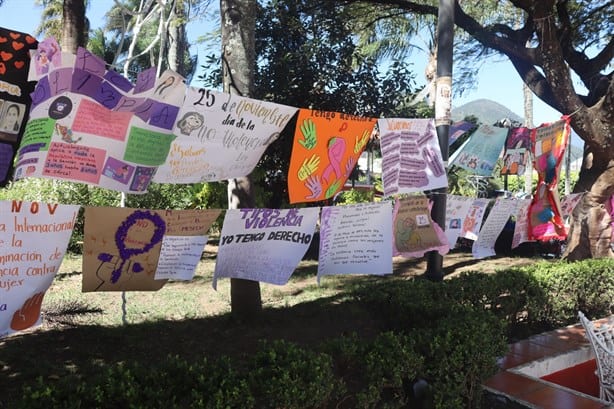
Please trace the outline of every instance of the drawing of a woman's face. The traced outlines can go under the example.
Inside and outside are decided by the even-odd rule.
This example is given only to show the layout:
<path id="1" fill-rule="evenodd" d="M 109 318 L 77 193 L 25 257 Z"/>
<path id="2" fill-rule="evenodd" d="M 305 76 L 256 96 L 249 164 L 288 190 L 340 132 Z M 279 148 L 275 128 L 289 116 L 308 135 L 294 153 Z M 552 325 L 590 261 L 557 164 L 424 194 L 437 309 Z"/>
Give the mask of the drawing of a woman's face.
<path id="1" fill-rule="evenodd" d="M 187 112 L 183 117 L 177 124 L 178 128 L 180 129 L 181 133 L 185 135 L 189 135 L 193 131 L 200 128 L 204 122 L 204 116 L 197 112 Z"/>
<path id="2" fill-rule="evenodd" d="M 202 126 L 202 119 L 199 117 L 195 115 L 191 115 L 193 116 L 188 116 L 186 119 L 186 124 L 191 127 L 195 129 L 200 128 L 198 127 Z"/>

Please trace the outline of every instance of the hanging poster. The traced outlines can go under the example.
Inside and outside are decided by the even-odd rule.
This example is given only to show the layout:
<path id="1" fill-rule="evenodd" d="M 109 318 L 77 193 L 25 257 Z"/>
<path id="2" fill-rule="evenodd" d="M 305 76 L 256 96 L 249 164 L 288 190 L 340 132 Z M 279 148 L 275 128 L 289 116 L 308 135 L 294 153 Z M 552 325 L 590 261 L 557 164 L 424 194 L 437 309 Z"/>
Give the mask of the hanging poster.
<path id="1" fill-rule="evenodd" d="M 453 195 L 447 195 L 446 200 L 445 234 L 451 248 L 454 248 L 463 226 L 463 222 L 468 214 L 474 199 L 469 197 Z"/>
<path id="2" fill-rule="evenodd" d="M 318 270 L 318 284 L 321 276 L 341 274 L 372 274 L 379 275 L 392 274 L 392 209 L 390 201 L 341 206 L 328 206 L 322 208 L 320 234 L 320 240 Z"/>
<path id="3" fill-rule="evenodd" d="M 565 240 L 567 233 L 562 217 L 557 188 L 559 171 L 563 156 L 568 143 L 570 131 L 569 118 L 565 116 L 563 119 L 554 123 L 540 126 L 532 131 L 533 160 L 533 166 L 538 175 L 538 182 L 531 206 L 529 210 L 529 239 L 542 241 L 557 240 Z"/>
<path id="4" fill-rule="evenodd" d="M 171 131 L 179 108 L 178 101 L 167 98 L 164 92 L 143 97 L 133 97 L 134 88 L 130 82 L 117 73 L 106 70 L 104 61 L 80 47 L 77 54 L 72 60 L 63 53 L 61 61 L 51 65 L 53 69 L 40 78 L 34 91 L 32 109 L 19 150 L 15 174 L 16 179 L 27 177 L 42 177 L 80 182 L 129 193 L 144 193 L 157 167 L 165 161 L 174 136 Z M 168 78 L 176 78 L 172 73 L 164 73 L 157 81 L 168 82 Z"/>
<path id="5" fill-rule="evenodd" d="M 485 125 L 481 125 L 471 136 L 468 141 L 457 150 L 451 159 L 450 165 L 454 165 L 465 169 L 474 174 L 482 176 L 491 176 L 493 172 L 494 168 L 503 148 L 509 129 Z"/>
<path id="6" fill-rule="evenodd" d="M 0 27 L 0 186 L 5 186 L 11 178 L 14 158 L 23 134 L 31 103 L 30 93 L 33 91 L 35 83 L 28 80 L 28 74 L 30 63 L 30 50 L 37 48 L 37 40 L 28 34 Z"/>
<path id="7" fill-rule="evenodd" d="M 430 214 L 431 210 L 426 196 L 421 195 L 401 198 L 396 199 L 393 214 L 393 256 L 402 256 L 407 258 L 423 256 L 425 252 L 433 251 L 437 251 L 442 255 L 448 253 L 450 248 L 443 230 L 432 220 Z"/>
<path id="8" fill-rule="evenodd" d="M 224 277 L 231 278 L 238 278 L 280 285 L 286 284 L 309 247 L 314 233 L 320 209 L 316 207 L 295 209 L 227 209 L 222 229 L 213 280 L 213 288 L 217 290 L 217 280 Z"/>
<path id="9" fill-rule="evenodd" d="M 224 180 L 248 175 L 252 172 L 269 144 L 276 140 L 281 132 L 296 112 L 296 108 L 215 91 L 190 87 L 173 128 L 174 138 L 167 160 L 157 171 L 153 181 L 163 183 L 193 183 Z"/>
<path id="10" fill-rule="evenodd" d="M 155 280 L 167 279 L 189 281 L 194 277 L 196 268 L 201 259 L 203 251 L 208 239 L 207 233 L 221 212 L 221 209 L 188 209 L 186 210 L 167 210 L 162 212 L 166 225 L 166 232 L 162 239 L 160 254 L 154 277 Z"/>
<path id="11" fill-rule="evenodd" d="M 501 175 L 516 175 L 520 176 L 524 175 L 526 169 L 526 165 L 531 148 L 531 129 L 524 127 L 520 127 L 516 128 L 511 128 L 505 144 L 505 152 L 503 156 L 503 165 L 501 169 Z"/>
<path id="12" fill-rule="evenodd" d="M 299 111 L 288 174 L 288 187 L 290 203 L 321 201 L 332 197 L 341 190 L 371 137 L 376 120 L 372 118 L 359 117 L 342 113 L 307 109 L 300 109 Z"/>
<path id="13" fill-rule="evenodd" d="M 86 207 L 84 216 L 83 275 L 82 292 L 103 291 L 156 291 L 166 283 L 166 278 L 179 279 L 190 279 L 200 258 L 193 257 L 198 251 L 195 247 L 204 241 L 194 238 L 204 236 L 221 211 L 216 209 L 198 210 L 151 210 L 126 208 Z M 156 273 L 165 278 L 158 281 Z"/>
<path id="14" fill-rule="evenodd" d="M 79 206 L 71 205 L 48 204 L 40 202 L 8 201 L 0 201 L 0 242 L 3 251 L 0 259 L 0 338 L 19 331 L 41 324 L 40 312 L 43 299 L 61 265 L 79 210 Z"/>
<path id="15" fill-rule="evenodd" d="M 440 188 L 447 187 L 447 178 L 433 119 L 407 119 L 391 118 L 378 120 L 378 127 L 380 131 L 380 143 L 382 154 L 382 178 L 385 196 L 396 194 L 411 193 Z"/>
<path id="16" fill-rule="evenodd" d="M 496 255 L 494 246 L 497 240 L 511 216 L 515 215 L 519 201 L 505 198 L 498 198 L 491 209 L 488 216 L 480 230 L 477 240 L 473 242 L 472 251 L 474 258 L 484 258 Z"/>
<path id="17" fill-rule="evenodd" d="M 449 134 L 449 144 L 450 146 L 454 143 L 463 135 L 476 127 L 474 123 L 462 120 L 454 123 L 450 125 Z"/>
<path id="18" fill-rule="evenodd" d="M 531 199 L 520 199 L 517 208 L 516 215 L 516 219 L 513 238 L 511 248 L 514 249 L 518 247 L 522 243 L 530 241 L 528 235 L 528 214 L 531 203 Z"/>
<path id="19" fill-rule="evenodd" d="M 472 240 L 477 240 L 485 211 L 489 203 L 489 199 L 478 198 L 473 200 L 466 217 L 463 221 L 460 234 L 460 237 L 466 238 Z"/>

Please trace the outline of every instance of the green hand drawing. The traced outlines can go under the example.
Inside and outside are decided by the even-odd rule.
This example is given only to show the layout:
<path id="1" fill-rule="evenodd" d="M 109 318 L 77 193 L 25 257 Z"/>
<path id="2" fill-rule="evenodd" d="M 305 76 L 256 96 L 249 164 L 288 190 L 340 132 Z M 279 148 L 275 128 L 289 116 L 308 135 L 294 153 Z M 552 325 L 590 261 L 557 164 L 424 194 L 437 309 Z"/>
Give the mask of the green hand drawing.
<path id="1" fill-rule="evenodd" d="M 303 122 L 300 127 L 301 132 L 304 138 L 303 140 L 299 139 L 298 141 L 305 149 L 311 150 L 316 145 L 317 139 L 315 125 L 311 119 L 307 117 Z"/>

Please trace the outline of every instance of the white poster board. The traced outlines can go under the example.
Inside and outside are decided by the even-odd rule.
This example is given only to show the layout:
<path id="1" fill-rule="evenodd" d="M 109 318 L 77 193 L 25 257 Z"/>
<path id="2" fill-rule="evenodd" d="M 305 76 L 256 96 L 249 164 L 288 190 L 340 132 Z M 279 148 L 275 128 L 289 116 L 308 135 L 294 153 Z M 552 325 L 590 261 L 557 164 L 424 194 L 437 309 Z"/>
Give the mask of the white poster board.
<path id="1" fill-rule="evenodd" d="M 229 278 L 238 278 L 280 285 L 285 285 L 309 247 L 314 233 L 320 209 L 319 207 L 294 209 L 229 209 L 226 213 L 221 234 L 213 280 L 213 288 L 217 290 L 217 280 L 224 277 Z"/>
<path id="2" fill-rule="evenodd" d="M 341 274 L 368 274 L 383 275 L 392 273 L 392 206 L 390 201 L 377 202 L 343 206 L 330 206 L 322 208 L 320 235 L 320 241 L 318 271 L 318 283 L 321 276 Z"/>

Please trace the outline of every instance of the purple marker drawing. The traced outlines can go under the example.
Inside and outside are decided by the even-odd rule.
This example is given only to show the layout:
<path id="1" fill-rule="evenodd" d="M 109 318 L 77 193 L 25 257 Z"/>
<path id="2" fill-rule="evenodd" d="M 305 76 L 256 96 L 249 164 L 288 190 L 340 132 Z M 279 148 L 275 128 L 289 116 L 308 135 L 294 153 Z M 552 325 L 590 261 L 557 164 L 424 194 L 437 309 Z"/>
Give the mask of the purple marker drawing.
<path id="1" fill-rule="evenodd" d="M 136 210 L 126 218 L 118 228 L 115 235 L 115 243 L 117 247 L 121 261 L 120 265 L 114 269 L 111 275 L 111 283 L 116 283 L 120 277 L 125 264 L 130 258 L 136 255 L 146 253 L 154 247 L 157 243 L 161 242 L 166 230 L 166 223 L 158 214 L 148 211 Z M 126 248 L 125 243 L 129 229 L 136 225 L 141 220 L 149 220 L 154 224 L 155 230 L 151 238 L 150 242 L 141 248 Z M 108 253 L 100 253 L 97 258 L 103 262 L 112 260 L 113 256 Z M 140 263 L 136 262 L 132 264 L 132 272 L 137 273 L 144 270 Z"/>

